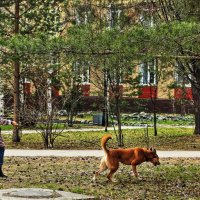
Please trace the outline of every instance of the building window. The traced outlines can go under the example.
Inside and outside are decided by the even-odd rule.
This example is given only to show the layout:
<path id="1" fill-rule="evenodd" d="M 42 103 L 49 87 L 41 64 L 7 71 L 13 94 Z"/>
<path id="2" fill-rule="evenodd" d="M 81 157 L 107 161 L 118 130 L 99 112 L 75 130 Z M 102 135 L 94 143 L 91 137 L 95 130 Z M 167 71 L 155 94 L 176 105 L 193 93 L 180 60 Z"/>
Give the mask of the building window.
<path id="1" fill-rule="evenodd" d="M 156 74 L 156 69 L 157 69 L 156 65 L 156 61 L 155 59 L 151 61 L 146 61 L 140 64 L 140 84 L 142 87 L 140 89 L 140 93 L 138 97 L 139 98 L 157 98 L 157 91 Z"/>
<path id="2" fill-rule="evenodd" d="M 83 6 L 80 6 L 76 9 L 75 14 L 75 20 L 76 24 L 81 25 L 86 24 L 92 21 L 93 17 L 91 16 L 93 16 L 93 12 L 90 6 L 86 5 L 86 6 L 81 5 Z"/>
<path id="3" fill-rule="evenodd" d="M 120 7 L 113 4 L 111 4 L 108 6 L 108 10 L 109 16 L 108 14 L 108 19 L 109 25 L 108 23 L 109 28 L 110 28 L 114 27 L 119 26 L 121 14 L 122 12 L 123 11 L 119 8 Z"/>
<path id="4" fill-rule="evenodd" d="M 137 10 L 138 12 L 138 17 L 139 17 L 138 19 L 141 24 L 143 27 L 148 28 L 153 27 L 155 24 L 156 17 L 155 16 L 155 12 L 156 14 L 158 7 L 157 9 L 156 3 L 155 5 L 152 1 L 151 3 L 149 2 L 144 2 L 144 1 L 140 3 L 139 2 Z"/>
<path id="5" fill-rule="evenodd" d="M 141 85 L 155 85 L 156 83 L 156 64 L 155 60 L 152 61 L 144 62 L 140 64 L 140 74 L 141 78 L 140 81 Z"/>
<path id="6" fill-rule="evenodd" d="M 191 84 L 188 79 L 185 78 L 183 74 L 181 74 L 180 70 L 179 72 L 175 72 L 175 76 L 174 74 L 175 78 L 175 81 L 177 86 L 186 87 L 191 87 Z"/>
<path id="7" fill-rule="evenodd" d="M 83 63 L 75 62 L 74 65 L 74 74 L 78 83 L 79 81 L 82 84 L 89 84 L 90 82 L 90 67 L 89 63 L 85 63 L 87 62 Z"/>
<path id="8" fill-rule="evenodd" d="M 191 83 L 185 78 L 183 74 L 181 74 L 180 70 L 179 72 L 175 72 L 175 78 L 176 86 L 178 87 L 174 88 L 174 98 L 177 99 L 183 99 L 192 100 L 193 97 L 192 96 Z"/>
<path id="9" fill-rule="evenodd" d="M 74 76 L 76 83 L 80 86 L 81 90 L 83 96 L 90 96 L 90 64 L 86 62 L 78 62 L 76 61 L 73 66 Z"/>
<path id="10" fill-rule="evenodd" d="M 139 15 L 139 20 L 142 25 L 143 26 L 147 28 L 149 27 L 153 27 L 154 25 L 154 21 L 153 16 L 150 16 L 144 13 Z"/>
<path id="11" fill-rule="evenodd" d="M 112 69 L 112 72 L 109 72 L 109 78 L 110 84 L 121 84 L 123 81 L 123 74 L 121 70 L 119 69 Z"/>
<path id="12" fill-rule="evenodd" d="M 82 67 L 82 72 L 81 76 L 82 80 L 82 83 L 90 83 L 90 69 L 89 65 L 86 65 Z"/>

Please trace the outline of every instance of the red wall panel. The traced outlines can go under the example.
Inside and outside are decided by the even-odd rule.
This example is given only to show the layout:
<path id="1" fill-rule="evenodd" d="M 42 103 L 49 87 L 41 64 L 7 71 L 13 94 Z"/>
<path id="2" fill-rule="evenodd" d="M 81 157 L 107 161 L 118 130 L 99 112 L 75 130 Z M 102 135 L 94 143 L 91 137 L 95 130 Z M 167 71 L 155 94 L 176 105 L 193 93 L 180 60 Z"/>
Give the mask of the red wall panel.
<path id="1" fill-rule="evenodd" d="M 174 91 L 174 98 L 177 99 L 183 99 L 192 100 L 193 99 L 192 94 L 192 92 L 191 87 L 188 87 L 183 89 L 181 88 L 175 88 Z"/>
<path id="2" fill-rule="evenodd" d="M 140 98 L 147 98 L 145 99 L 153 98 L 157 98 L 157 87 L 155 86 L 144 86 L 140 88 L 140 92 L 141 94 L 137 97 Z"/>
<path id="3" fill-rule="evenodd" d="M 83 84 L 81 87 L 82 92 L 83 96 L 90 96 L 90 84 Z"/>

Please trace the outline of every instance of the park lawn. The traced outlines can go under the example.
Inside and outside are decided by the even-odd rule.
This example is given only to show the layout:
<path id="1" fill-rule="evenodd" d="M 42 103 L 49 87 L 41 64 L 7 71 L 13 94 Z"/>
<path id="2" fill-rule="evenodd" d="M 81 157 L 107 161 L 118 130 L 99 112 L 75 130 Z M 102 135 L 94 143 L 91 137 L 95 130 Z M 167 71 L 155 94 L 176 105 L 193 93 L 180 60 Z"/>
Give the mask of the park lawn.
<path id="1" fill-rule="evenodd" d="M 178 128 L 164 128 L 158 127 L 158 136 L 153 136 L 153 128 L 149 128 L 148 132 L 149 136 L 149 145 L 160 150 L 200 150 L 200 136 L 193 135 L 193 129 L 180 127 Z M 62 135 L 57 138 L 54 145 L 54 149 L 101 149 L 100 143 L 101 137 L 106 133 L 103 131 L 78 131 L 76 132 L 63 132 Z M 41 135 L 38 133 L 32 133 L 28 134 L 22 134 L 20 143 L 12 143 L 12 134 L 2 134 L 5 141 L 7 148 L 12 148 L 35 149 L 43 149 L 43 143 Z M 145 135 L 146 129 L 142 128 L 141 129 L 123 130 L 124 140 L 124 148 L 131 147 L 147 147 Z M 116 137 L 116 133 L 113 131 L 107 132 L 113 135 L 113 139 L 107 143 L 110 148 L 118 148 Z"/>
<path id="2" fill-rule="evenodd" d="M 92 182 L 93 172 L 97 170 L 100 162 L 100 158 L 88 157 L 83 158 L 39 157 L 5 157 L 4 171 L 8 179 L 0 179 L 0 189 L 19 187 L 36 187 L 68 191 L 95 196 L 98 199 L 112 200 L 145 199 L 150 200 L 154 199 L 185 200 L 198 200 L 200 195 L 200 158 L 195 158 L 180 159 L 164 158 L 160 159 L 161 165 L 157 167 L 153 167 L 150 163 L 144 163 L 138 167 L 138 173 L 142 176 L 142 180 L 138 180 L 130 175 L 131 170 L 130 166 L 121 165 L 116 175 L 117 183 L 109 183 L 106 178 L 106 173 L 99 177 L 96 182 Z M 187 128 L 158 128 L 158 136 L 153 136 L 153 128 L 149 128 L 149 132 L 150 146 L 156 147 L 159 150 L 171 150 L 175 149 L 190 150 L 200 150 L 200 136 L 193 135 L 193 129 Z M 105 133 L 102 131 L 88 131 L 80 132 L 65 132 L 56 140 L 54 149 L 100 149 L 100 139 Z M 36 132 L 31 134 L 22 134 L 21 141 L 19 144 L 12 143 L 12 135 L 4 134 L 3 135 L 7 148 L 42 149 L 43 145 L 41 136 Z M 136 129 L 132 130 L 123 130 L 125 147 L 146 146 L 145 137 L 145 129 Z M 108 142 L 109 148 L 118 148 L 114 131 L 109 131 L 113 136 L 113 140 Z"/>
<path id="3" fill-rule="evenodd" d="M 39 157 L 5 157 L 4 173 L 10 176 L 6 179 L 0 179 L 0 189 L 12 188 L 33 187 L 46 188 L 56 190 L 61 190 L 68 191 L 95 196 L 97 199 L 124 200 L 132 199 L 136 200 L 142 199 L 177 200 L 181 199 L 186 200 L 190 199 L 195 200 L 199 199 L 200 195 L 200 159 L 193 159 L 189 158 L 185 159 L 174 159 L 170 158 L 160 159 L 162 165 L 155 167 L 148 163 L 144 163 L 138 167 L 138 171 L 142 179 L 143 180 L 138 180 L 130 174 L 131 170 L 130 166 L 121 165 L 115 176 L 117 183 L 108 183 L 106 176 L 107 172 L 100 175 L 96 182 L 92 182 L 93 172 L 98 169 L 100 158 L 88 157 L 83 158 Z"/>

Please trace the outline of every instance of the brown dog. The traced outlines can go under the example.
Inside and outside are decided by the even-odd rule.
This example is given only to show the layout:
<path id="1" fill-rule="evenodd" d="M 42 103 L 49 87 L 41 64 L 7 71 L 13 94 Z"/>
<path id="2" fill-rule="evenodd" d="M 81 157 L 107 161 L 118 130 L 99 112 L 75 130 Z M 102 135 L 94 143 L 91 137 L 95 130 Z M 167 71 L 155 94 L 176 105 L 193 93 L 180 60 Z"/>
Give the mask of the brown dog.
<path id="1" fill-rule="evenodd" d="M 158 165 L 160 164 L 158 155 L 157 154 L 155 149 L 149 149 L 151 150 L 144 148 L 139 148 L 119 149 L 113 149 L 111 150 L 107 149 L 106 144 L 108 140 L 112 138 L 111 135 L 106 135 L 102 137 L 101 144 L 102 148 L 105 152 L 105 156 L 101 159 L 100 168 L 95 174 L 93 179 L 94 181 L 99 174 L 107 169 L 111 170 L 107 176 L 108 180 L 112 182 L 112 178 L 113 174 L 117 171 L 120 162 L 126 165 L 132 165 L 132 169 L 135 176 L 138 178 L 138 174 L 136 168 L 136 166 L 144 162 L 150 162 L 154 164 L 154 166 Z"/>

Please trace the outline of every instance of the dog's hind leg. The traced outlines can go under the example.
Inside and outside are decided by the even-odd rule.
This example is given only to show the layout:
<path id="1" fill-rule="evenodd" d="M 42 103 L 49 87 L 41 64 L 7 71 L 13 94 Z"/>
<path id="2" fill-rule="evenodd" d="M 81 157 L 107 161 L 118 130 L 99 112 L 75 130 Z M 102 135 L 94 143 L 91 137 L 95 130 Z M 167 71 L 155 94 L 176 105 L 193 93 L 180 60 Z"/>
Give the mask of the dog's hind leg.
<path id="1" fill-rule="evenodd" d="M 117 171 L 118 167 L 117 165 L 115 168 L 111 168 L 109 174 L 107 176 L 108 180 L 112 182 L 116 182 L 116 180 L 114 179 L 112 179 L 113 174 Z"/>
<path id="2" fill-rule="evenodd" d="M 103 157 L 101 160 L 100 167 L 98 171 L 96 172 L 95 173 L 93 179 L 95 181 L 97 176 L 102 172 L 106 170 L 108 168 L 106 164 L 106 160 L 105 159 L 107 158 Z"/>
<path id="3" fill-rule="evenodd" d="M 116 180 L 112 179 L 113 174 L 118 170 L 119 166 L 119 161 L 115 159 L 112 159 L 112 157 L 108 157 L 107 161 L 107 165 L 110 171 L 108 175 L 107 176 L 108 180 L 112 182 L 116 182 Z"/>
<path id="4" fill-rule="evenodd" d="M 108 181 L 115 182 L 117 181 L 114 179 L 112 179 L 113 174 L 118 170 L 119 166 L 119 162 L 117 161 L 112 161 L 114 160 L 111 161 L 108 163 L 108 167 L 110 171 L 108 175 L 107 174 L 107 178 L 110 180 Z"/>

